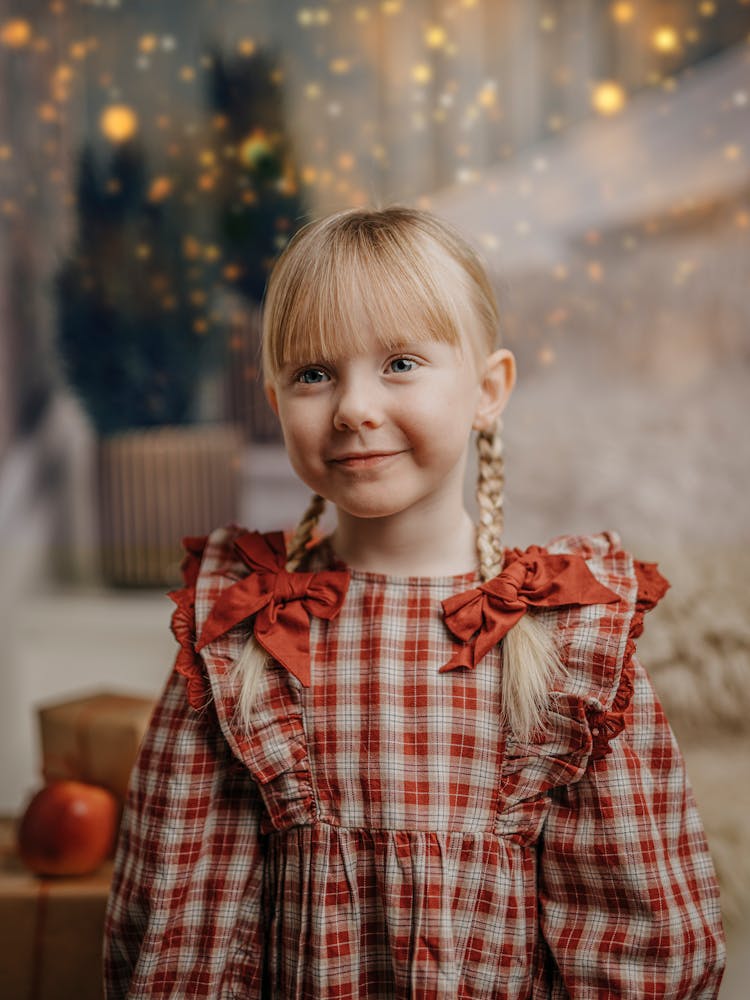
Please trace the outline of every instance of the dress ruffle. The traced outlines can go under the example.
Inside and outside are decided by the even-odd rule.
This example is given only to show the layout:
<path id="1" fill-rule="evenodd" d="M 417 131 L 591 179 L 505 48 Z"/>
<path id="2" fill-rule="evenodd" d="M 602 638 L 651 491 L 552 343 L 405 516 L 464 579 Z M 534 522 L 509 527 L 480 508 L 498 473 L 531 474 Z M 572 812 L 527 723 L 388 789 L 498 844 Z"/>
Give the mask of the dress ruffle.
<path id="1" fill-rule="evenodd" d="M 180 566 L 184 584 L 183 588 L 172 590 L 167 595 L 176 605 L 171 617 L 170 628 L 180 647 L 175 660 L 174 669 L 187 680 L 187 697 L 190 704 L 197 712 L 204 709 L 211 699 L 210 688 L 203 661 L 195 649 L 196 636 L 195 621 L 195 598 L 196 584 L 200 569 L 201 558 L 209 536 L 187 536 L 181 540 L 185 553 Z"/>
<path id="2" fill-rule="evenodd" d="M 634 611 L 629 630 L 619 685 L 610 709 L 589 713 L 589 722 L 593 738 L 591 760 L 598 760 L 611 753 L 611 741 L 623 732 L 626 713 L 633 695 L 634 659 L 637 638 L 643 633 L 645 613 L 656 606 L 671 585 L 659 572 L 656 564 L 633 560 L 633 565 L 638 587 Z"/>
<path id="3" fill-rule="evenodd" d="M 495 831 L 519 844 L 527 845 L 535 842 L 539 837 L 549 806 L 548 793 L 554 788 L 572 784 L 580 780 L 584 774 L 592 751 L 592 737 L 586 714 L 585 701 L 577 696 L 554 693 L 544 719 L 544 730 L 526 743 L 509 738 L 506 744 L 502 778 L 501 805 Z"/>

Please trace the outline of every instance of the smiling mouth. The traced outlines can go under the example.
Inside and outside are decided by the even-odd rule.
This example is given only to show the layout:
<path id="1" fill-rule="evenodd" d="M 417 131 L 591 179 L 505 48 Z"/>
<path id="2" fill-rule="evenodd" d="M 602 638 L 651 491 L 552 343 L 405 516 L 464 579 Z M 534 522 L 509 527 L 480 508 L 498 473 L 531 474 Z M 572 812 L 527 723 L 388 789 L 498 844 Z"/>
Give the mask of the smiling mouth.
<path id="1" fill-rule="evenodd" d="M 329 464 L 345 468 L 360 469 L 378 465 L 401 454 L 401 450 L 391 452 L 381 452 L 353 453 L 335 457 L 329 460 Z"/>

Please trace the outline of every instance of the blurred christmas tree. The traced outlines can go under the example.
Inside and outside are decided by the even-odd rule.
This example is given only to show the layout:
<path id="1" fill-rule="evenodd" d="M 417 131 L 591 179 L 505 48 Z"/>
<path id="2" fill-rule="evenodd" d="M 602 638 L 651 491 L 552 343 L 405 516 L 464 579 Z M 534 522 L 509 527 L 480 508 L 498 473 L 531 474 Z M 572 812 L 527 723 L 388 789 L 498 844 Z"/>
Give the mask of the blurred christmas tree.
<path id="1" fill-rule="evenodd" d="M 83 149 L 77 172 L 77 234 L 72 252 L 57 274 L 58 342 L 63 368 L 100 434 L 157 425 L 190 423 L 201 419 L 199 399 L 203 380 L 225 362 L 230 378 L 243 384 L 229 388 L 230 403 L 221 415 L 255 430 L 261 438 L 275 435 L 257 379 L 258 332 L 257 311 L 273 261 L 305 217 L 284 124 L 280 74 L 269 55 L 262 53 L 227 60 L 218 52 L 211 57 L 207 96 L 210 114 L 210 138 L 196 131 L 171 173 L 150 177 L 145 151 L 130 138 L 97 157 L 91 144 Z"/>
<path id="2" fill-rule="evenodd" d="M 115 148 L 109 163 L 99 164 L 91 146 L 84 149 L 79 163 L 77 189 L 78 229 L 74 250 L 57 275 L 58 337 L 63 368 L 100 434 L 105 435 L 132 428 L 189 423 L 196 419 L 196 403 L 201 377 L 220 361 L 224 349 L 220 337 L 211 333 L 206 315 L 207 289 L 216 279 L 217 265 L 202 260 L 200 269 L 195 264 L 197 241 L 186 227 L 184 208 L 176 197 L 165 197 L 154 182 L 148 184 L 144 153 L 130 142 Z"/>
<path id="3" fill-rule="evenodd" d="M 290 142 L 286 135 L 280 71 L 273 56 L 262 51 L 251 56 L 226 59 L 214 53 L 210 81 L 210 103 L 216 127 L 217 143 L 232 155 L 225 156 L 217 187 L 219 234 L 225 257 L 224 274 L 241 294 L 255 304 L 261 301 L 268 275 L 274 260 L 293 234 L 306 220 L 306 209 L 298 188 L 297 173 Z"/>

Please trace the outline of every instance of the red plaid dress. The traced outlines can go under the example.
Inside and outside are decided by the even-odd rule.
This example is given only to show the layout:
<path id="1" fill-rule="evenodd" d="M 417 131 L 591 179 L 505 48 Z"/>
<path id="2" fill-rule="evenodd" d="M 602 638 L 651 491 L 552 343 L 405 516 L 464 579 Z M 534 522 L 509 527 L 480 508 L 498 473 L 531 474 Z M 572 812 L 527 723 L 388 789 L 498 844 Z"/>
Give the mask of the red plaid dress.
<path id="1" fill-rule="evenodd" d="M 723 970 L 724 948 L 716 880 L 680 752 L 634 648 L 644 614 L 667 588 L 653 566 L 634 562 L 614 534 L 559 538 L 541 552 L 576 554 L 614 597 L 611 603 L 531 609 L 557 632 L 568 673 L 550 697 L 545 737 L 517 743 L 500 726 L 501 655 L 496 645 L 474 667 L 440 671 L 456 652 L 456 640 L 445 626 L 441 602 L 476 586 L 475 577 L 395 578 L 351 570 L 345 598 L 333 618 L 320 611 L 303 616 L 293 590 L 318 586 L 310 573 L 279 576 L 249 569 L 234 543 L 246 533 L 233 524 L 202 539 L 186 539 L 185 587 L 174 593 L 173 628 L 181 649 L 140 752 L 126 805 L 106 923 L 106 994 L 110 998 L 487 998 L 715 998 Z M 248 624 L 230 627 L 197 650 L 221 594 L 234 586 L 230 619 L 252 606 L 259 642 L 264 620 L 269 644 L 287 627 L 299 670 L 276 662 L 265 671 L 252 729 L 243 732 L 235 717 L 237 686 L 230 671 L 240 652 Z M 308 638 L 311 684 L 303 682 Z M 327 583 L 318 587 L 322 607 Z"/>

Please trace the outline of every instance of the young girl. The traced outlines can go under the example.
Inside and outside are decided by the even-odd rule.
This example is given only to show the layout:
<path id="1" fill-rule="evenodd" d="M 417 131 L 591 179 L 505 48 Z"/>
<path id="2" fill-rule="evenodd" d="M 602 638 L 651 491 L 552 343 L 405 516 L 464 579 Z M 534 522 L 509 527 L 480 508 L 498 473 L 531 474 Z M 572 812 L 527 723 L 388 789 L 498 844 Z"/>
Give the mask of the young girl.
<path id="1" fill-rule="evenodd" d="M 513 356 L 496 345 L 498 310 L 481 263 L 458 234 L 429 213 L 397 207 L 341 212 L 299 231 L 278 260 L 267 289 L 263 325 L 264 375 L 294 469 L 315 495 L 288 546 L 280 532 L 262 535 L 231 524 L 201 538 L 185 538 L 184 587 L 174 592 L 172 628 L 181 648 L 132 775 L 106 922 L 107 997 L 236 998 L 715 998 L 723 970 L 724 948 L 715 875 L 679 750 L 634 648 L 644 617 L 669 586 L 653 565 L 633 560 L 611 531 L 513 551 L 502 548 L 503 461 L 498 422 L 515 380 Z M 478 526 L 463 507 L 463 477 L 472 430 L 479 447 Z M 337 526 L 329 538 L 313 541 L 325 499 L 335 506 Z"/>

